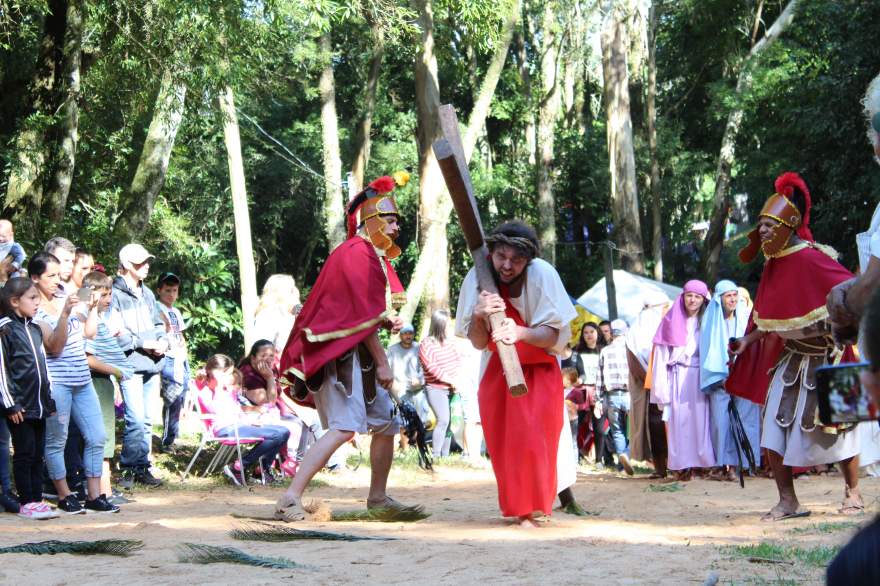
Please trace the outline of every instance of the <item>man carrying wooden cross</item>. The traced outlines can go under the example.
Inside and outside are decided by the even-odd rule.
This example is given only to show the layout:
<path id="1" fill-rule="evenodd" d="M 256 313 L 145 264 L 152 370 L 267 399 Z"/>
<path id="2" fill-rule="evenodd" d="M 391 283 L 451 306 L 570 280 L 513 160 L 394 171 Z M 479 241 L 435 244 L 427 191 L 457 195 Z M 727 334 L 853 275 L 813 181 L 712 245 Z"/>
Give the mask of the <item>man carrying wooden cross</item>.
<path id="1" fill-rule="evenodd" d="M 494 279 L 500 294 L 479 291 L 475 268 L 470 270 L 463 283 L 457 310 L 456 334 L 469 339 L 476 348 L 484 351 L 479 392 L 479 407 L 486 443 L 498 485 L 499 505 L 504 516 L 517 518 L 522 527 L 535 527 L 534 513 L 539 512 L 549 515 L 557 492 L 557 449 L 563 423 L 563 404 L 562 381 L 558 358 L 570 337 L 569 323 L 577 315 L 557 272 L 549 263 L 537 257 L 539 249 L 537 236 L 533 228 L 517 219 L 500 225 L 486 236 Z M 514 397 L 508 390 L 496 346 L 498 342 L 515 345 L 528 390 L 526 394 Z M 495 312 L 504 312 L 506 316 L 501 326 L 489 332 L 488 317 Z"/>

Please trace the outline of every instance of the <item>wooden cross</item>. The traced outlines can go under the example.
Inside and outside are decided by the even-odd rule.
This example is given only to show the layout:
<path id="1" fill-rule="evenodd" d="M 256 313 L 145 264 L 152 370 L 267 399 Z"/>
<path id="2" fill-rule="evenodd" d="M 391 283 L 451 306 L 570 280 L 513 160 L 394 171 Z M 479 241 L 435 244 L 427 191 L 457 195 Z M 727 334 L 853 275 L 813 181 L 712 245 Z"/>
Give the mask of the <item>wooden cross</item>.
<path id="1" fill-rule="evenodd" d="M 444 136 L 433 143 L 433 149 L 459 219 L 464 237 L 473 258 L 479 290 L 497 294 L 498 290 L 493 277 L 480 218 L 473 192 L 473 188 L 462 146 L 457 117 L 454 108 L 448 104 L 440 107 L 438 114 L 442 131 Z M 498 342 L 497 349 L 509 391 L 513 397 L 525 395 L 528 391 L 516 350 L 514 346 Z M 506 316 L 503 312 L 497 312 L 489 316 L 490 331 L 499 327 Z"/>

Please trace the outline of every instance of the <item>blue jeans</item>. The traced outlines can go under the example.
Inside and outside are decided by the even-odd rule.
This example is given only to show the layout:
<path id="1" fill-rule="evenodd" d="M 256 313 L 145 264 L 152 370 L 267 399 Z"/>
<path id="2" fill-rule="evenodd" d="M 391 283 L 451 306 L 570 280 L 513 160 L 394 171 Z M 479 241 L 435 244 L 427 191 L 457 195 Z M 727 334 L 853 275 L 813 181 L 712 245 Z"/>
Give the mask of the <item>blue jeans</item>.
<path id="1" fill-rule="evenodd" d="M 64 455 L 67 441 L 69 422 L 74 420 L 84 439 L 83 466 L 87 478 L 100 478 L 102 474 L 103 451 L 106 438 L 101 410 L 97 395 L 90 380 L 86 385 L 70 386 L 53 383 L 51 393 L 56 405 L 56 412 L 46 420 L 45 456 L 50 478 L 54 480 L 64 479 L 66 475 Z"/>
<path id="2" fill-rule="evenodd" d="M 12 490 L 10 468 L 10 434 L 6 417 L 0 417 L 0 489 L 4 493 L 8 493 Z"/>
<path id="3" fill-rule="evenodd" d="M 626 435 L 627 419 L 630 408 L 630 398 L 628 392 L 615 392 L 613 391 L 604 395 L 604 407 L 606 411 L 610 425 L 609 433 L 614 445 L 614 451 L 619 455 L 629 456 L 628 441 Z"/>
<path id="4" fill-rule="evenodd" d="M 287 428 L 279 426 L 261 426 L 241 425 L 237 427 L 239 437 L 261 437 L 263 441 L 257 444 L 242 456 L 242 463 L 245 470 L 257 463 L 260 457 L 269 465 L 274 460 L 282 447 L 286 445 L 290 433 Z M 235 431 L 234 426 L 227 426 L 215 432 L 217 437 L 234 437 Z"/>
<path id="5" fill-rule="evenodd" d="M 129 379 L 121 382 L 121 388 L 124 401 L 124 415 L 125 427 L 120 458 L 120 467 L 124 469 L 146 470 L 150 467 L 149 457 L 151 445 L 152 427 L 151 415 L 152 411 L 152 405 L 158 400 L 159 396 L 161 378 L 159 373 L 149 374 L 136 373 Z"/>

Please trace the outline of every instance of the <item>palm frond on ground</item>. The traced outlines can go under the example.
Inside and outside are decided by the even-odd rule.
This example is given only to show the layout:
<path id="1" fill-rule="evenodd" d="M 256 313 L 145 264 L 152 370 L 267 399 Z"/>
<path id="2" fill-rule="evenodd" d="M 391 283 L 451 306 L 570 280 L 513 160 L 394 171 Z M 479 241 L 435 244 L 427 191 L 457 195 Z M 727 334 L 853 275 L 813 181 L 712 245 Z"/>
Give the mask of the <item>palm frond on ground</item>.
<path id="1" fill-rule="evenodd" d="M 39 542 L 31 542 L 0 548 L 0 553 L 26 553 L 36 555 L 51 555 L 65 553 L 79 555 L 100 555 L 127 556 L 134 551 L 142 548 L 144 544 L 139 540 L 107 539 L 109 540 L 85 541 L 70 541 L 50 540 Z"/>
<path id="2" fill-rule="evenodd" d="M 383 508 L 349 511 L 333 511 L 330 518 L 333 521 L 362 521 L 385 522 L 413 522 L 422 520 L 430 517 L 430 513 L 425 512 L 424 508 L 418 505 L 401 508 Z"/>
<path id="3" fill-rule="evenodd" d="M 230 530 L 229 534 L 233 539 L 249 541 L 280 542 L 285 542 L 299 540 L 353 541 L 376 540 L 391 540 L 395 538 L 357 536 L 348 534 L 311 530 L 302 530 L 270 523 L 260 522 Z"/>
<path id="4" fill-rule="evenodd" d="M 178 559 L 182 562 L 200 564 L 228 563 L 278 569 L 288 569 L 301 568 L 304 567 L 287 558 L 252 555 L 232 547 L 205 545 L 207 544 L 183 543 L 180 547 Z"/>

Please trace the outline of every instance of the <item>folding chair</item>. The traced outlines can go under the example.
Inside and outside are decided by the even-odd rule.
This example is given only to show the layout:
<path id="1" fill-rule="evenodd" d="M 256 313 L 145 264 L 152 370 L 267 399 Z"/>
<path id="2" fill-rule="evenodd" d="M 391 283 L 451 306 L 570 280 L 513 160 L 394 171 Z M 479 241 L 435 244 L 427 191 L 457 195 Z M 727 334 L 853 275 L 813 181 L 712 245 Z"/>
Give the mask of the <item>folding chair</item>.
<path id="1" fill-rule="evenodd" d="M 264 438 L 256 437 L 239 437 L 238 423 L 234 423 L 234 436 L 217 437 L 212 433 L 210 423 L 215 415 L 203 413 L 200 403 L 196 401 L 195 406 L 204 428 L 200 435 L 200 443 L 193 457 L 182 475 L 181 482 L 186 479 L 196 460 L 209 443 L 218 443 L 218 449 L 209 463 L 202 476 L 204 477 L 212 473 L 218 468 L 225 466 L 236 454 L 243 484 L 247 485 L 246 475 L 243 464 L 241 445 L 253 445 L 262 442 Z"/>

